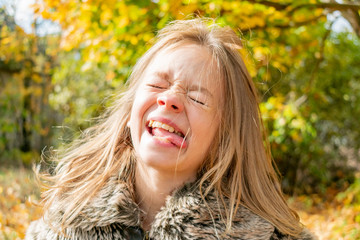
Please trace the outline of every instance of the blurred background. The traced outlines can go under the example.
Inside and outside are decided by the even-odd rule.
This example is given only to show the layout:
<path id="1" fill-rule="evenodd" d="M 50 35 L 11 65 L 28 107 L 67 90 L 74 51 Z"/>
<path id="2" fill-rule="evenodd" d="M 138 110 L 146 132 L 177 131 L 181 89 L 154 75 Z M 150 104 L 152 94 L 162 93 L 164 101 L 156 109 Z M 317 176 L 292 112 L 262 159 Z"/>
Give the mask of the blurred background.
<path id="1" fill-rule="evenodd" d="M 124 85 L 136 60 L 153 44 L 155 33 L 171 20 L 187 18 L 191 16 L 202 16 L 215 18 L 218 23 L 231 26 L 243 40 L 244 46 L 241 53 L 258 88 L 262 102 L 260 106 L 268 133 L 274 159 L 282 176 L 282 184 L 290 205 L 298 210 L 305 225 L 318 235 L 320 239 L 360 239 L 360 44 L 360 1 L 330 0 L 250 0 L 246 1 L 224 0 L 105 0 L 0 0 L 0 239 L 21 239 L 30 221 L 39 218 L 42 210 L 32 204 L 39 201 L 39 189 L 34 180 L 31 166 L 40 161 L 42 152 L 61 148 L 78 136 L 81 131 L 91 125 L 116 95 L 124 90 Z"/>

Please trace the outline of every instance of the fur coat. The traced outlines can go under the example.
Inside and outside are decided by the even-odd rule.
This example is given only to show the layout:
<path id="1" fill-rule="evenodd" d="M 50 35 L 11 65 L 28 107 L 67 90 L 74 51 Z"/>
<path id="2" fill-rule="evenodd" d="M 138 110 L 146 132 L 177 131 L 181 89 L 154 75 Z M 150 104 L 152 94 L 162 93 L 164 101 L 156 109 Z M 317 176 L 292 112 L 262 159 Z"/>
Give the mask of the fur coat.
<path id="1" fill-rule="evenodd" d="M 43 219 L 32 222 L 29 227 L 26 234 L 25 240 L 35 239 L 36 240 L 49 240 L 56 239 L 60 240 L 71 239 L 77 240 L 128 239 L 152 239 L 159 240 L 214 239 L 224 239 L 260 240 L 264 239 L 283 240 L 311 240 L 315 238 L 305 230 L 298 238 L 290 237 L 282 234 L 270 223 L 247 209 L 243 207 L 239 210 L 234 222 L 231 234 L 225 234 L 225 225 L 221 219 L 220 211 L 224 211 L 218 205 L 214 194 L 209 194 L 206 198 L 208 205 L 203 202 L 196 184 L 188 184 L 178 190 L 171 196 L 167 198 L 165 205 L 156 216 L 149 232 L 144 232 L 140 227 L 140 221 L 141 211 L 134 201 L 133 193 L 126 184 L 115 178 L 111 178 L 107 183 L 72 222 L 65 231 L 66 237 L 53 230 L 58 229 L 62 211 L 56 206 L 50 209 L 51 219 L 51 226 L 45 223 Z"/>

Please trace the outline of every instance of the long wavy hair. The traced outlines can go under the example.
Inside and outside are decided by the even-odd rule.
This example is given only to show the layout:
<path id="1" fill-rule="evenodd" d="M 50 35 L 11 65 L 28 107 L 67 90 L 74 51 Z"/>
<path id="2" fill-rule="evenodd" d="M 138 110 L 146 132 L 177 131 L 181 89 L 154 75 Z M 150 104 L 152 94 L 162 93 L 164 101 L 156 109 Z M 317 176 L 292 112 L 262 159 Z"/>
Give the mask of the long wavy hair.
<path id="1" fill-rule="evenodd" d="M 80 212 L 93 196 L 101 189 L 110 177 L 116 175 L 131 185 L 136 162 L 129 129 L 127 126 L 136 90 L 149 63 L 160 50 L 184 43 L 198 44 L 208 49 L 223 80 L 225 101 L 218 133 L 214 140 L 207 156 L 199 170 L 200 181 L 200 189 L 204 197 L 211 191 L 215 192 L 219 201 L 226 210 L 225 224 L 230 232 L 232 223 L 240 206 L 244 206 L 270 222 L 283 233 L 295 236 L 301 232 L 302 228 L 297 214 L 289 208 L 283 197 L 278 178 L 270 152 L 265 131 L 259 110 L 259 102 L 256 89 L 239 52 L 242 47 L 242 42 L 233 30 L 229 27 L 221 27 L 211 20 L 198 18 L 190 20 L 182 20 L 171 22 L 157 34 L 157 41 L 137 62 L 128 81 L 128 89 L 120 94 L 118 98 L 102 117 L 100 122 L 84 132 L 80 138 L 61 154 L 54 155 L 52 160 L 57 161 L 57 166 L 51 174 L 38 174 L 46 190 L 42 194 L 42 202 L 45 211 L 49 211 L 54 203 L 63 210 L 61 226 L 64 230 Z M 201 187 L 207 181 L 206 187 Z"/>

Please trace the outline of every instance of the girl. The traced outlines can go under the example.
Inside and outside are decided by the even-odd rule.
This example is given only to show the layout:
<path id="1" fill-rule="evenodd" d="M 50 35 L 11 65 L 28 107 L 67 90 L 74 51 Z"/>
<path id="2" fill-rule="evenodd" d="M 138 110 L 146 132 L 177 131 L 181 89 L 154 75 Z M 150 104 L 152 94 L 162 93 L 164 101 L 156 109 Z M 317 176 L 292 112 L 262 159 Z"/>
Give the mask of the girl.
<path id="1" fill-rule="evenodd" d="M 86 131 L 83 137 L 60 157 L 54 175 L 43 176 L 48 183 L 48 189 L 43 194 L 44 218 L 31 223 L 25 239 L 265 239 L 314 239 L 300 224 L 297 214 L 288 207 L 283 197 L 268 149 L 260 116 L 255 88 L 238 51 L 241 47 L 241 41 L 229 27 L 222 28 L 203 19 L 174 21 L 159 32 L 157 42 L 136 64 L 130 77 L 128 89 L 107 113 L 102 122 Z"/>

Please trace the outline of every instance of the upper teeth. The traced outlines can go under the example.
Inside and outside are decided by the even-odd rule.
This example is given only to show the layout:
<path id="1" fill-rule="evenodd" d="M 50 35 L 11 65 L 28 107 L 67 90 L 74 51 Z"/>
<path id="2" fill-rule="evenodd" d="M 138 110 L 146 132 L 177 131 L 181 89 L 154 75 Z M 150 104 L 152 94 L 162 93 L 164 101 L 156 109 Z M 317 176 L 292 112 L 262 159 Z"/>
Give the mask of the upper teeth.
<path id="1" fill-rule="evenodd" d="M 181 136 L 181 133 L 177 131 L 172 127 L 168 125 L 158 121 L 150 120 L 148 126 L 154 128 L 162 128 L 172 133 L 174 132 L 178 135 Z"/>

